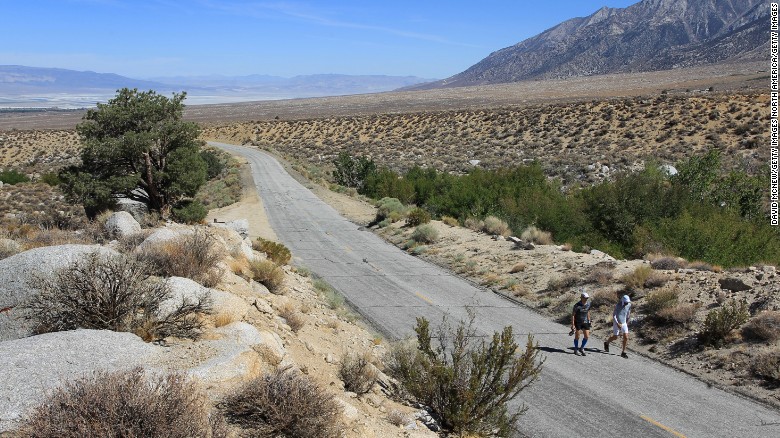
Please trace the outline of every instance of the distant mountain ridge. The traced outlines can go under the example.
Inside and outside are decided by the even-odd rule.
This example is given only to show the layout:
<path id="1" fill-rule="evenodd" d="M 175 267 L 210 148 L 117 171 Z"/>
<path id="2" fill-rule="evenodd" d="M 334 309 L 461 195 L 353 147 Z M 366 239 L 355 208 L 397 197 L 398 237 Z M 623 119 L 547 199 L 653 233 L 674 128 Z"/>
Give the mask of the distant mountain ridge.
<path id="1" fill-rule="evenodd" d="M 532 79 L 560 79 L 569 77 L 616 73 L 663 70 L 733 60 L 764 60 L 768 54 L 769 3 L 763 0 L 644 0 L 626 8 L 601 8 L 592 15 L 568 20 L 536 36 L 495 52 L 463 72 L 443 80 L 409 88 L 421 89 L 503 83 Z"/>
<path id="2" fill-rule="evenodd" d="M 298 76 L 287 78 L 267 75 L 227 76 L 159 77 L 148 80 L 134 79 L 111 73 L 100 73 L 53 68 L 46 68 L 11 65 L 0 65 L 0 107 L 54 107 L 67 108 L 93 106 L 96 101 L 105 101 L 114 95 L 116 90 L 125 87 L 146 90 L 152 89 L 162 94 L 187 90 L 189 104 L 206 103 L 222 103 L 243 101 L 344 95 L 382 92 L 426 82 L 432 80 L 411 76 L 356 75 L 325 74 Z"/>

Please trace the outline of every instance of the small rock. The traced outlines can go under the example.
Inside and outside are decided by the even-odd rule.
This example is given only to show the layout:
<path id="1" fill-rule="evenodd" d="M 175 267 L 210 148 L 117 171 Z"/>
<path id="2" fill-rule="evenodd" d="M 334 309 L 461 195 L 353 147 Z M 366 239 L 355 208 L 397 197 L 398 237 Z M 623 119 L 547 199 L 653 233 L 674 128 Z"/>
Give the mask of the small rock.
<path id="1" fill-rule="evenodd" d="M 720 279 L 718 281 L 722 289 L 728 290 L 733 292 L 737 292 L 744 291 L 751 289 L 751 286 L 747 285 L 741 280 L 737 278 L 731 277 Z"/>

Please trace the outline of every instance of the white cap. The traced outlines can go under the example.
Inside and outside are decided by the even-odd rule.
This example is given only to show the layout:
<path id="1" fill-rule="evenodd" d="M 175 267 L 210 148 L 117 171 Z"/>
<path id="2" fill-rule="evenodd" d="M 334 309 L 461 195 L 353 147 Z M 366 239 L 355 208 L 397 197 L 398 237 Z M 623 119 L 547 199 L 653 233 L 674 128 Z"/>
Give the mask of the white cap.
<path id="1" fill-rule="evenodd" d="M 581 297 L 585 298 L 589 298 L 589 294 L 587 292 L 583 291 L 581 293 Z"/>

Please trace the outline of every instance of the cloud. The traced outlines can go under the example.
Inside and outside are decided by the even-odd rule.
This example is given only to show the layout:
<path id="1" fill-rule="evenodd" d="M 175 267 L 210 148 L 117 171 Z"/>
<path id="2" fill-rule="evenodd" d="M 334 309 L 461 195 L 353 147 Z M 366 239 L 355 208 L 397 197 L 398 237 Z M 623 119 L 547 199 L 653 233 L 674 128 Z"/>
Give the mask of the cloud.
<path id="1" fill-rule="evenodd" d="M 366 24 L 330 18 L 320 11 L 316 11 L 304 4 L 283 2 L 263 2 L 241 3 L 215 2 L 210 0 L 203 0 L 199 2 L 205 7 L 232 15 L 247 16 L 263 19 L 277 18 L 281 16 L 299 21 L 327 27 L 363 30 L 388 34 L 407 38 L 444 44 L 468 47 L 477 47 L 470 44 L 452 41 L 442 36 L 404 30 L 390 27 Z"/>

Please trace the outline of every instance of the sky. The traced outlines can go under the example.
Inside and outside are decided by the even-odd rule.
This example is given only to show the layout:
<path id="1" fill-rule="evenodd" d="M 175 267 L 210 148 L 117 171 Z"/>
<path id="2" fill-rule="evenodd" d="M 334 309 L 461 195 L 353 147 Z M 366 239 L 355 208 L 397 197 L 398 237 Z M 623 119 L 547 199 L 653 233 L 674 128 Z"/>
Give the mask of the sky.
<path id="1" fill-rule="evenodd" d="M 445 78 L 461 72 L 496 50 L 513 45 L 570 18 L 590 15 L 603 6 L 624 8 L 639 0 L 559 0 L 555 1 L 495 0 L 415 0 L 252 1 L 222 0 L 0 0 L 0 65 L 20 65 L 113 73 L 140 79 L 164 76 L 242 75 L 259 74 L 289 77 L 300 75 L 334 73 L 340 74 L 416 76 L 431 79 Z"/>

